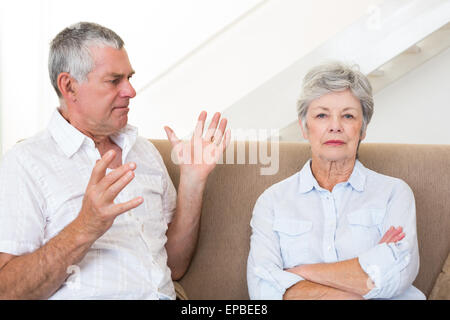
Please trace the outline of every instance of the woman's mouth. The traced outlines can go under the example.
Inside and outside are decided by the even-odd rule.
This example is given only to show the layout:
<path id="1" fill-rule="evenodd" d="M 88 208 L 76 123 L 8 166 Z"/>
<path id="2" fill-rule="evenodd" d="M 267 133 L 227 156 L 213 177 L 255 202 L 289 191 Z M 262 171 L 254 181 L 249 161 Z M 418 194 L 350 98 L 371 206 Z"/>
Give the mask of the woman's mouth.
<path id="1" fill-rule="evenodd" d="M 339 146 L 345 144 L 345 142 L 341 140 L 329 140 L 325 142 L 326 145 L 335 146 Z"/>

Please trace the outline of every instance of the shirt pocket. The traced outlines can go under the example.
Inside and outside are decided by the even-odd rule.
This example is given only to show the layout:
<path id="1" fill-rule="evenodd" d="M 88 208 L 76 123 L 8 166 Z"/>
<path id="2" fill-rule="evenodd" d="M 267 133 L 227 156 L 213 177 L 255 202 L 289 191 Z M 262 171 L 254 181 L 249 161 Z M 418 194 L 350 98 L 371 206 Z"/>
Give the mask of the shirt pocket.
<path id="1" fill-rule="evenodd" d="M 162 218 L 162 200 L 163 192 L 162 179 L 160 175 L 138 174 L 134 177 L 131 190 L 128 191 L 131 195 L 130 199 L 140 196 L 142 196 L 144 200 L 143 204 L 131 210 L 130 215 L 140 222 L 159 222 Z"/>
<path id="2" fill-rule="evenodd" d="M 312 221 L 307 220 L 287 219 L 275 219 L 274 221 L 273 230 L 278 234 L 280 241 L 280 249 L 284 264 L 284 267 L 288 268 L 303 264 L 309 259 L 310 253 L 310 247 L 312 239 L 312 233 L 313 225 Z"/>
<path id="3" fill-rule="evenodd" d="M 360 209 L 352 212 L 347 215 L 347 217 L 351 234 L 351 238 L 354 246 L 357 246 L 358 252 L 362 252 L 371 248 L 375 246 L 378 242 L 381 237 L 381 228 L 385 213 L 385 209 L 367 208 L 369 209 Z"/>

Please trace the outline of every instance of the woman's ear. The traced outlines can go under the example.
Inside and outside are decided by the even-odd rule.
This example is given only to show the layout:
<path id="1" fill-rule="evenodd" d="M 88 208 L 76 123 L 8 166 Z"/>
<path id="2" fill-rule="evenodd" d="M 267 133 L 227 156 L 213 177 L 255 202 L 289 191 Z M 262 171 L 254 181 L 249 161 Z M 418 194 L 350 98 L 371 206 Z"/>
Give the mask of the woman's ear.
<path id="1" fill-rule="evenodd" d="M 298 119 L 302 133 L 303 136 L 305 140 L 308 140 L 308 136 L 307 132 L 308 134 L 307 126 L 306 128 L 304 127 L 301 119 L 299 117 L 299 121 Z M 306 125 L 306 123 L 304 124 Z"/>
<path id="2" fill-rule="evenodd" d="M 361 134 L 360 139 L 360 141 L 364 140 L 366 136 L 366 131 L 365 131 Z"/>
<path id="3" fill-rule="evenodd" d="M 67 72 L 63 72 L 58 75 L 57 82 L 58 88 L 61 93 L 62 96 L 65 100 L 75 102 L 76 100 L 77 83 L 75 79 L 68 73 Z"/>

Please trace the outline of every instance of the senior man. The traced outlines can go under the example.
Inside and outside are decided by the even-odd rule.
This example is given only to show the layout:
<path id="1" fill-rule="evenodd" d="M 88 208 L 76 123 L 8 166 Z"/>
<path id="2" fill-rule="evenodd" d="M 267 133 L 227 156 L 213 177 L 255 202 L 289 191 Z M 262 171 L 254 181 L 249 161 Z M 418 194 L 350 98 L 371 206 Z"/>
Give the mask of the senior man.
<path id="1" fill-rule="evenodd" d="M 93 23 L 78 23 L 63 30 L 52 40 L 49 57 L 49 69 L 51 81 L 59 97 L 60 105 L 54 112 L 47 129 L 13 147 L 4 157 L 0 169 L 0 299 L 175 299 L 175 292 L 172 280 L 179 279 L 186 271 L 194 251 L 198 235 L 202 198 L 207 178 L 229 142 L 229 131 L 224 135 L 226 120 L 215 114 L 207 131 L 203 137 L 206 112 L 201 112 L 192 140 L 181 142 L 170 128 L 164 127 L 173 146 L 177 148 L 176 155 L 180 165 L 180 181 L 177 194 L 159 153 L 149 141 L 138 136 L 136 128 L 128 124 L 129 100 L 137 94 L 129 81 L 134 73 L 121 38 L 111 30 Z"/>

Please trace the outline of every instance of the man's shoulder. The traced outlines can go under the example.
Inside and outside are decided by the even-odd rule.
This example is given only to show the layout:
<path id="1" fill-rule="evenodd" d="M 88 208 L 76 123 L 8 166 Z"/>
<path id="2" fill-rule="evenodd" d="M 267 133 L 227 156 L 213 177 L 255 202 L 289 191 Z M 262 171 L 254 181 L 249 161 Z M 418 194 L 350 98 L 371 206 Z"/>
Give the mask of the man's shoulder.
<path id="1" fill-rule="evenodd" d="M 149 168 L 156 169 L 163 171 L 167 170 L 166 169 L 162 156 L 157 148 L 149 139 L 139 136 L 138 136 L 134 145 L 134 149 L 135 155 L 139 160 L 144 162 Z"/>
<path id="2" fill-rule="evenodd" d="M 51 137 L 48 132 L 45 130 L 38 133 L 31 137 L 22 139 L 15 144 L 3 155 L 1 163 L 10 162 L 21 162 L 25 163 L 27 159 L 35 157 L 44 158 L 46 153 L 47 152 L 51 152 L 48 148 L 54 148 L 51 142 Z"/>
<path id="3" fill-rule="evenodd" d="M 160 153 L 153 143 L 148 139 L 140 136 L 137 136 L 136 140 L 135 145 L 139 150 L 141 152 L 145 152 L 146 156 L 161 158 L 161 154 Z"/>

